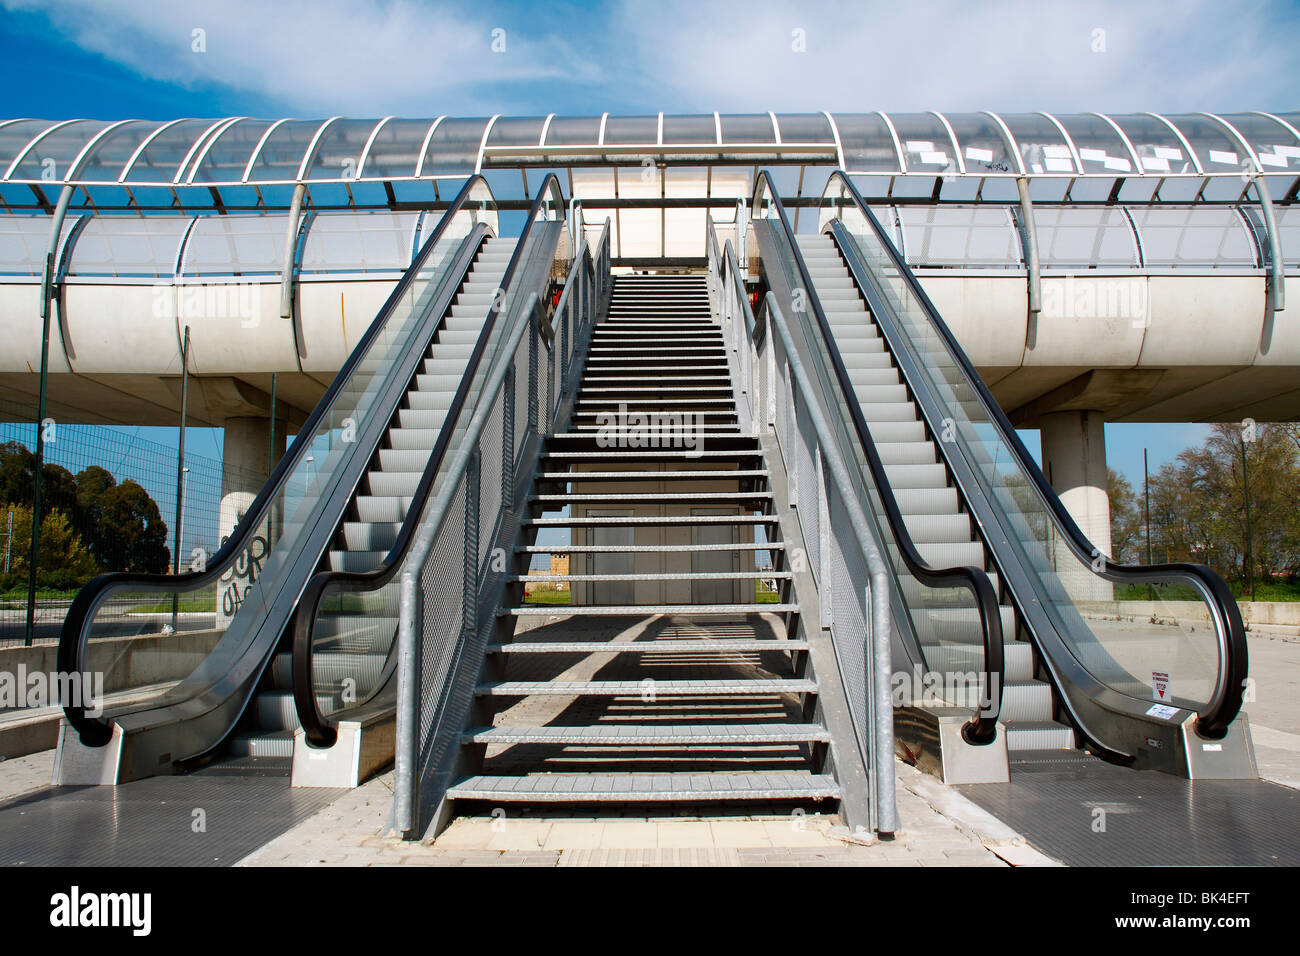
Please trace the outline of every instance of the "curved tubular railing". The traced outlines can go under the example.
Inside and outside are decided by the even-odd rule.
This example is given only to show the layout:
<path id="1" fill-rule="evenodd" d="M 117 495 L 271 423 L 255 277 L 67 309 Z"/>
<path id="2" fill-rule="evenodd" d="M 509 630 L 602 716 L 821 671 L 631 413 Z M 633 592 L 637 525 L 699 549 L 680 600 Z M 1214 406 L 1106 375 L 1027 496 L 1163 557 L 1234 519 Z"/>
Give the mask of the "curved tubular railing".
<path id="1" fill-rule="evenodd" d="M 775 219 L 784 235 L 805 293 L 809 311 L 816 322 L 817 337 L 808 340 L 821 342 L 850 418 L 882 507 L 886 521 L 908 572 L 920 583 L 932 588 L 962 588 L 970 591 L 979 617 L 983 645 L 982 694 L 975 715 L 962 728 L 963 738 L 973 744 L 989 744 L 996 738 L 996 725 L 1000 714 L 1004 677 L 1003 631 L 997 596 L 985 570 L 970 566 L 935 568 L 924 559 L 909 533 L 877 448 L 855 396 L 853 385 L 816 292 L 811 275 L 795 240 L 795 234 L 768 172 L 764 170 L 759 173 L 751 207 L 751 217 L 763 218 L 764 204 L 770 202 Z"/>
<path id="2" fill-rule="evenodd" d="M 391 549 L 378 567 L 366 572 L 322 571 L 311 577 L 299 601 L 293 622 L 292 657 L 293 690 L 298 716 L 310 745 L 327 748 L 335 742 L 337 724 L 344 711 L 322 715 L 315 678 L 316 625 L 326 596 L 369 594 L 382 589 L 394 579 L 411 545 L 426 502 L 458 428 L 462 410 L 475 406 L 470 394 L 502 311 L 507 305 L 512 284 L 528 252 L 535 224 L 559 211 L 562 217 L 565 205 L 557 177 L 551 173 L 541 186 L 500 284 L 504 294 L 495 296 L 437 439 Z M 394 632 L 391 636 L 383 670 L 366 695 L 345 709 L 354 712 L 370 703 L 388 688 L 396 665 Z M 491 368 L 495 355 L 491 356 L 483 370 Z"/>
<path id="3" fill-rule="evenodd" d="M 145 593 L 193 592 L 207 585 L 216 586 L 237 562 L 247 562 L 258 528 L 275 517 L 289 479 L 297 474 L 299 465 L 307 461 L 310 476 L 311 445 L 337 397 L 349 386 L 389 321 L 442 242 L 449 227 L 462 211 L 471 211 L 476 220 L 481 209 L 486 217 L 495 219 L 495 202 L 485 178 L 475 175 L 467 181 L 343 365 L 262 488 L 219 549 L 204 561 L 202 568 L 175 575 L 122 572 L 99 575 L 82 588 L 69 609 L 62 628 L 57 654 L 57 666 L 62 673 L 85 673 L 87 642 L 95 614 L 111 593 L 129 587 Z M 84 701 L 71 700 L 64 708 L 65 715 L 86 746 L 104 746 L 112 736 L 112 722 L 101 713 L 91 716 Z"/>
<path id="4" fill-rule="evenodd" d="M 1027 479 L 1030 492 L 1045 511 L 1074 559 L 1101 579 L 1126 586 L 1189 582 L 1208 606 L 1218 647 L 1219 667 L 1210 698 L 1196 711 L 1195 732 L 1209 739 L 1222 739 L 1242 706 L 1248 670 L 1248 654 L 1245 631 L 1240 611 L 1225 581 L 1206 565 L 1182 562 L 1145 566 L 1130 566 L 1113 563 L 1093 546 L 1059 499 L 1014 428 L 870 208 L 847 175 L 839 169 L 832 174 L 824 193 L 822 218 L 841 219 L 846 208 L 860 213 L 909 293 L 920 304 L 924 317 L 971 389 L 982 410 L 1014 457 L 1014 463 Z M 884 309 L 878 319 L 887 338 L 904 335 Z M 1111 687 L 1100 676 L 1094 678 L 1120 695 L 1130 692 Z M 1150 704 L 1138 700 L 1144 710 Z M 891 349 L 900 343 L 891 340 Z"/>

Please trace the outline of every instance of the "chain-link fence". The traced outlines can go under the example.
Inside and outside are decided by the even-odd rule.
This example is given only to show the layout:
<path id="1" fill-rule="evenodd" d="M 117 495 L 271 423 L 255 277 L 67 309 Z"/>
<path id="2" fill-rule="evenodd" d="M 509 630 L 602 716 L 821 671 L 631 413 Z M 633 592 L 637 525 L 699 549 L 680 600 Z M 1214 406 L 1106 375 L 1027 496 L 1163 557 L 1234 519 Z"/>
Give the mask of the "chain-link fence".
<path id="1" fill-rule="evenodd" d="M 139 426 L 66 424 L 51 416 L 37 426 L 35 398 L 0 390 L 0 647 L 26 641 L 38 426 L 44 435 L 33 640 L 39 644 L 57 641 L 63 618 L 78 589 L 98 573 L 121 571 L 171 573 L 176 542 L 179 445 L 141 438 Z M 181 497 L 180 550 L 183 568 L 196 547 L 213 554 L 219 545 L 218 514 L 222 488 L 222 462 L 187 451 L 179 484 Z M 244 487 L 255 486 L 266 474 L 229 475 Z"/>

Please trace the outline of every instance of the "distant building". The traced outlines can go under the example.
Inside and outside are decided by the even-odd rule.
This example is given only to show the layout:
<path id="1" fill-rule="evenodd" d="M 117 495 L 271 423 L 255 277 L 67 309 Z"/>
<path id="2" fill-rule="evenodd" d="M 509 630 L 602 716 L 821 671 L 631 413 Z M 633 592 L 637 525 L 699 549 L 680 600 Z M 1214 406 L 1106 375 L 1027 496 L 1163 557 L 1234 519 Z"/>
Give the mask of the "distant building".
<path id="1" fill-rule="evenodd" d="M 570 556 L 566 553 L 563 554 L 553 553 L 550 556 L 550 568 L 548 573 L 552 575 L 568 575 L 570 572 Z M 565 591 L 569 591 L 569 582 L 556 582 L 554 586 L 556 590 Z"/>

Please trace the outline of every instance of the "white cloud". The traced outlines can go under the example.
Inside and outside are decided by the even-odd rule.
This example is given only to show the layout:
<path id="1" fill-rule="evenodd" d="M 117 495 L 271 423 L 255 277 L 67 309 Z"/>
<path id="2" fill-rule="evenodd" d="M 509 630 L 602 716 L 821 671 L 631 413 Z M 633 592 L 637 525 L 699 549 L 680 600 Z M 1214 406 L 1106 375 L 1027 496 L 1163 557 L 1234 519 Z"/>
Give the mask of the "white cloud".
<path id="1" fill-rule="evenodd" d="M 592 77 L 582 58 L 574 56 L 571 44 L 560 35 L 498 24 L 487 9 L 457 10 L 405 0 L 279 0 L 275 4 L 230 0 L 218 4 L 156 0 L 2 0 L 6 9 L 45 12 L 53 29 L 83 49 L 123 65 L 148 78 L 186 86 L 214 86 L 257 95 L 306 115 L 406 113 L 419 116 L 526 110 L 536 98 L 531 85 L 577 75 Z M 205 53 L 194 51 L 194 30 L 204 30 Z M 494 38 L 504 43 L 504 52 L 492 52 Z M 492 33 L 500 25 L 505 36 Z"/>
<path id="2" fill-rule="evenodd" d="M 643 4 L 625 0 L 617 24 L 633 44 L 647 86 L 658 90 L 661 101 L 691 110 L 952 110 L 1167 111 L 1292 107 L 1296 91 L 1294 14 L 1278 1 L 1229 4 L 1198 0 L 1174 4 L 1105 2 L 1087 4 L 1015 0 L 961 2 L 828 4 L 725 0 L 705 6 L 691 0 L 661 0 L 650 19 Z M 793 50 L 795 29 L 804 30 L 806 53 Z"/>
<path id="3" fill-rule="evenodd" d="M 297 115 L 452 114 L 631 111 L 875 110 L 971 109 L 1077 111 L 1291 109 L 1300 86 L 1294 55 L 1297 14 L 1281 0 L 1228 4 L 1209 1 L 1075 3 L 1009 0 L 840 3 L 761 0 L 624 0 L 609 9 L 493 2 L 430 5 L 416 0 L 284 0 L 272 4 L 233 0 L 218 4 L 171 0 L 0 0 L 4 7 L 44 13 L 53 29 L 79 46 L 158 81 L 254 94 Z M 191 52 L 191 35 L 196 27 L 206 30 L 207 53 Z M 505 28 L 506 54 L 491 53 L 492 30 Z M 804 31 L 806 53 L 792 50 L 795 29 Z"/>

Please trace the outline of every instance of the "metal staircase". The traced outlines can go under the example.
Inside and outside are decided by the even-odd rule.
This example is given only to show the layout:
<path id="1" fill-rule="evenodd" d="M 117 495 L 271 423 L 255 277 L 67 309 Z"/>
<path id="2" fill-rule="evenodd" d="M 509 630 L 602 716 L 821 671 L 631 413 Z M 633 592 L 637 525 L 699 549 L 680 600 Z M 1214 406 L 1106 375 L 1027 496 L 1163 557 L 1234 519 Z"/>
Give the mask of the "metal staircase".
<path id="1" fill-rule="evenodd" d="M 323 562 L 332 571 L 363 572 L 379 566 L 394 544 L 457 389 L 516 246 L 515 238 L 487 238 L 481 245 L 472 266 L 435 335 L 343 519 Z M 384 668 L 397 622 L 396 616 L 358 620 L 340 616 L 317 624 L 316 684 L 344 689 L 346 677 L 363 687 L 375 685 Z M 292 757 L 294 732 L 300 725 L 293 692 L 292 655 L 286 640 L 269 667 L 244 719 L 244 727 L 233 736 L 227 750 L 235 757 Z M 329 711 L 337 708 L 337 701 L 329 701 Z"/>
<path id="2" fill-rule="evenodd" d="M 797 236 L 797 241 L 815 284 L 816 292 L 850 376 L 856 398 L 886 470 L 906 526 L 923 557 L 935 566 L 966 565 L 989 569 L 991 561 L 938 448 L 834 241 L 826 234 Z M 1020 638 L 1017 612 L 994 570 L 988 575 L 1000 602 L 1005 666 L 1001 719 L 1006 727 L 1010 760 L 1034 760 L 1038 751 L 1076 751 L 1073 728 L 1055 720 L 1051 684 L 1035 678 L 1033 645 Z M 939 673 L 978 672 L 984 651 L 976 619 L 971 614 L 926 606 L 918 581 L 908 576 L 899 581 L 913 613 L 927 665 Z M 964 708 L 977 702 L 973 696 L 949 701 Z"/>
<path id="3" fill-rule="evenodd" d="M 741 431 L 721 329 L 712 312 L 704 276 L 620 276 L 615 279 L 607 319 L 595 326 L 569 425 L 546 438 L 522 518 L 524 528 L 467 729 L 461 739 L 463 772 L 446 794 L 458 808 L 468 804 L 794 804 L 840 800 L 809 642 L 802 635 L 799 604 L 771 479 L 759 438 Z M 525 583 L 568 585 L 574 604 L 564 607 L 529 602 Z M 569 573 L 527 573 L 535 556 L 563 553 L 570 557 Z M 771 602 L 756 603 L 758 579 L 776 583 Z M 538 541 L 568 528 L 569 544 Z"/>

